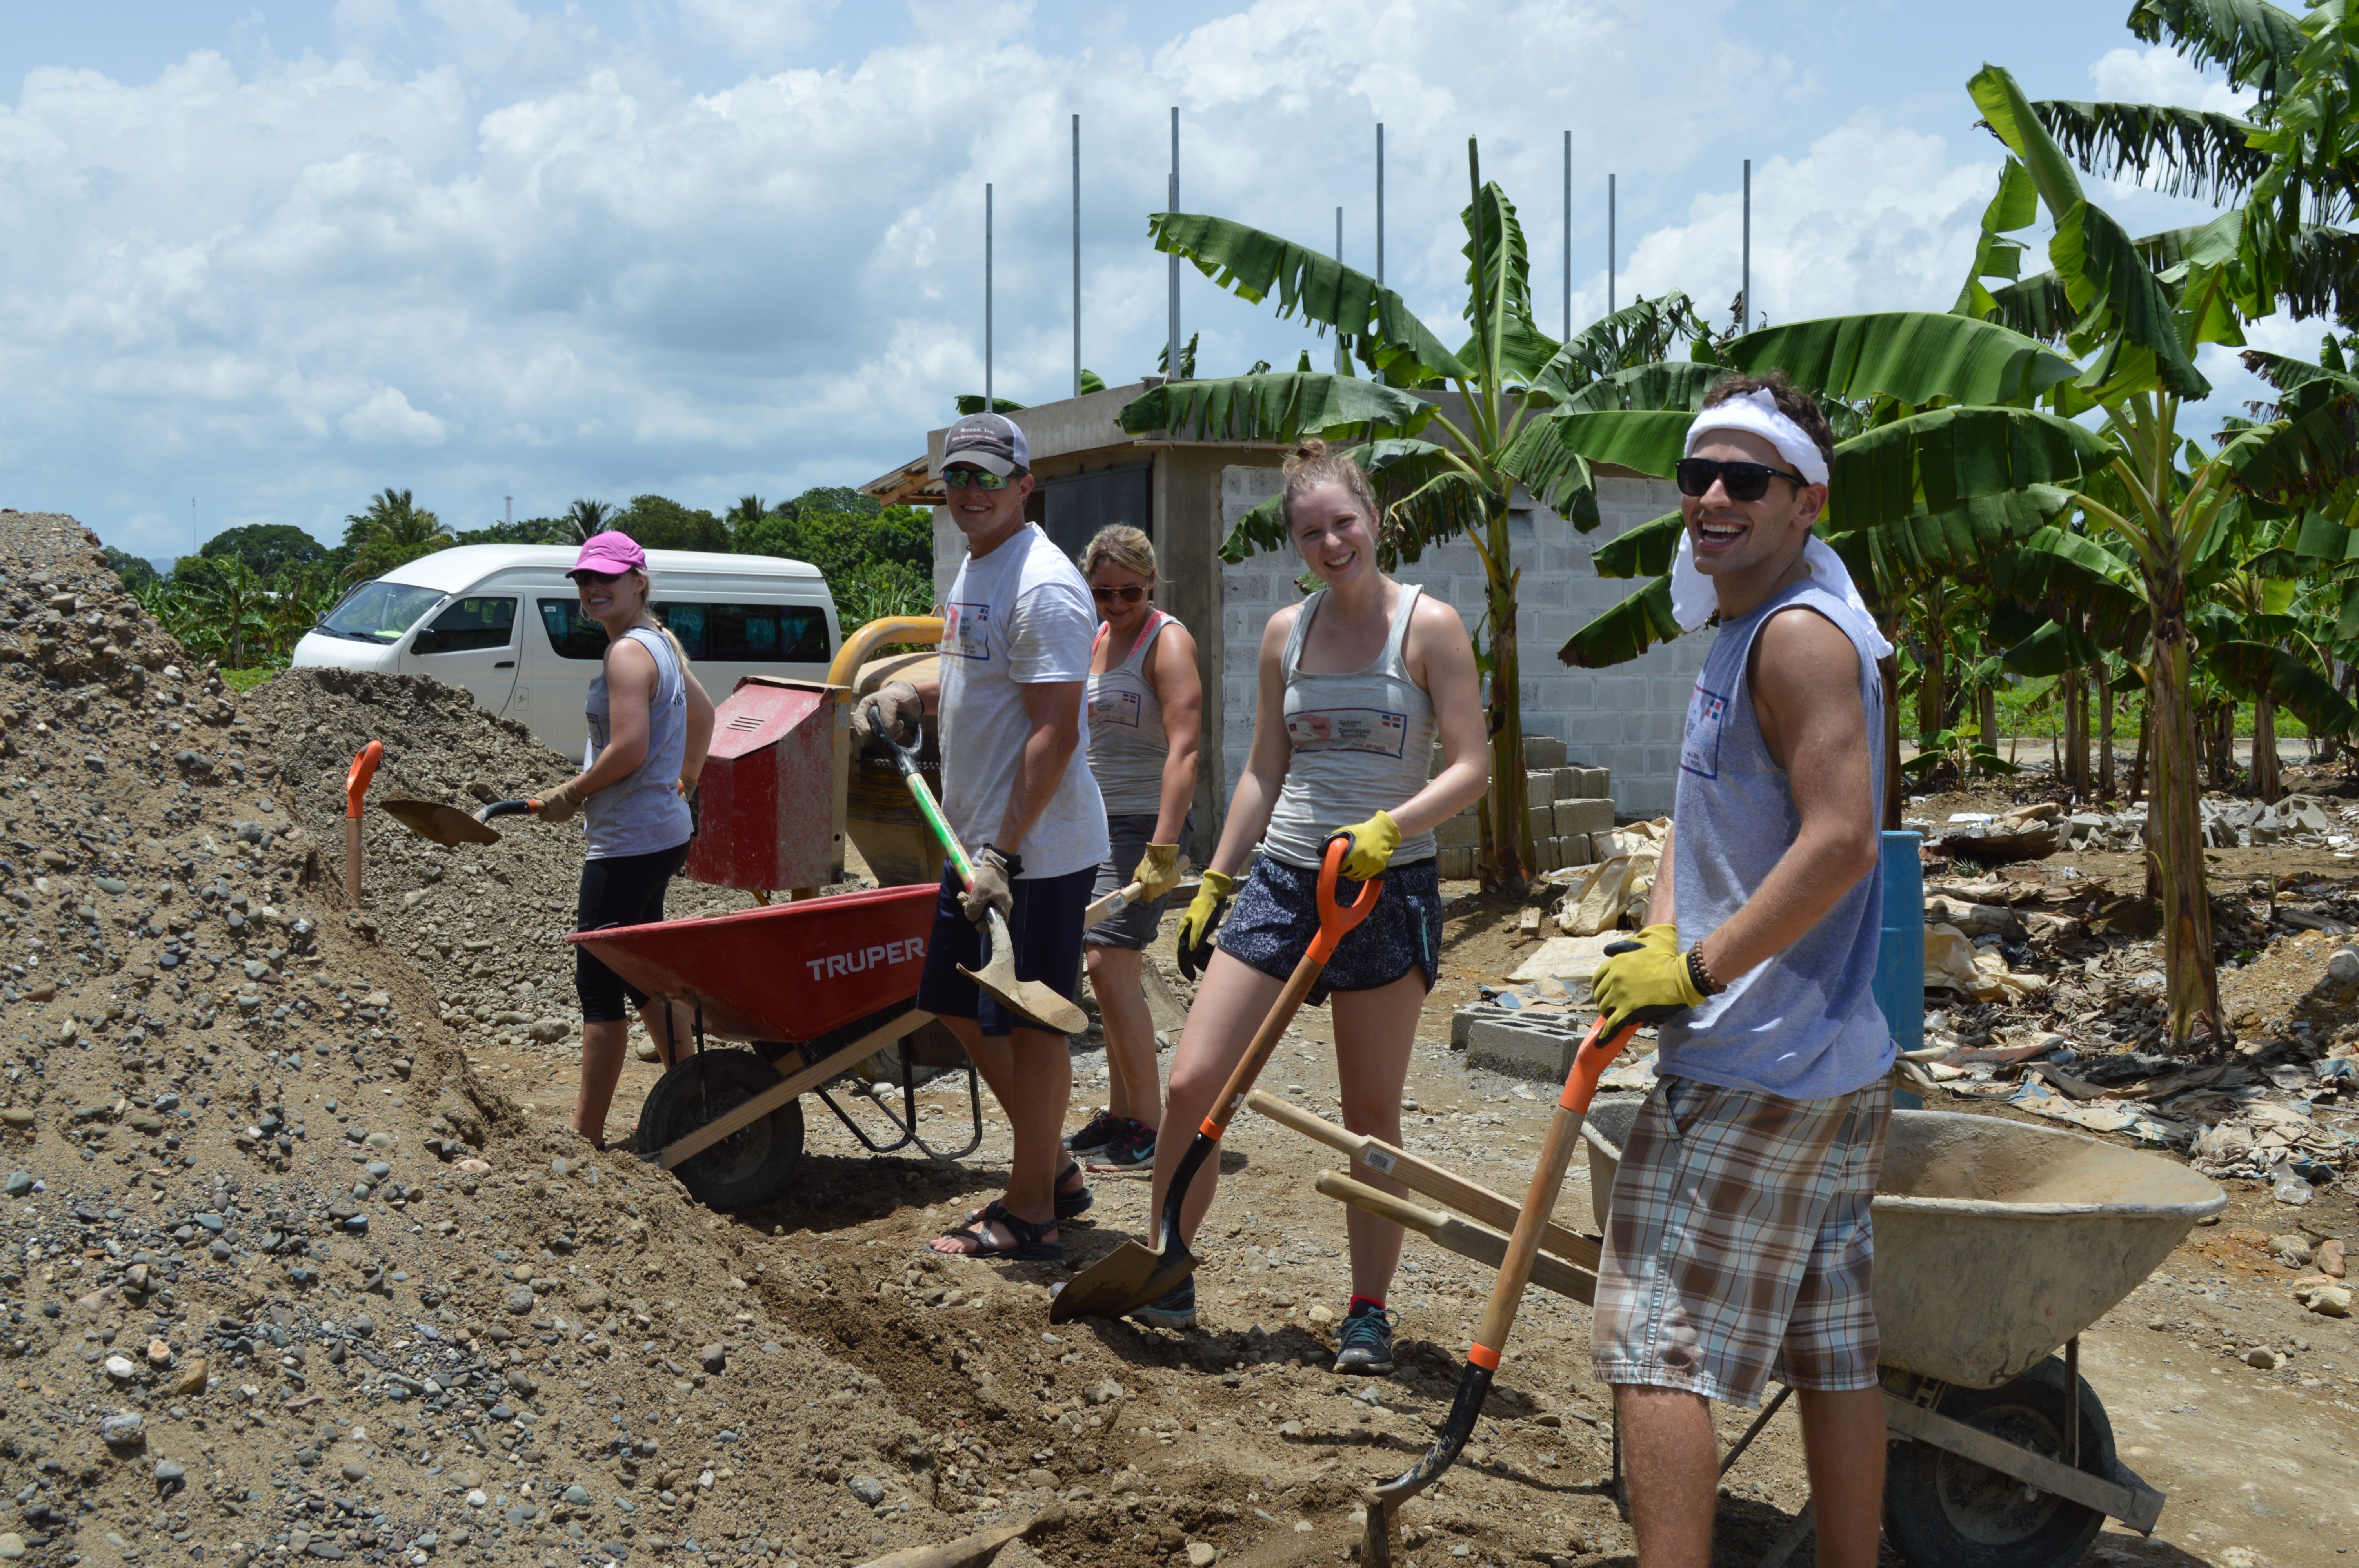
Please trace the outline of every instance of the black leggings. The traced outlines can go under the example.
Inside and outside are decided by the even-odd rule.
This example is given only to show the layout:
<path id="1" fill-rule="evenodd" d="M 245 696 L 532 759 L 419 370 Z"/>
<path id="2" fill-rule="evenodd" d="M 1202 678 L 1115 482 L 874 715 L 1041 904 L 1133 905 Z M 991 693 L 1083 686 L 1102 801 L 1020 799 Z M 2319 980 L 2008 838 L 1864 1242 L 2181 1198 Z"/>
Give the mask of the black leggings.
<path id="1" fill-rule="evenodd" d="M 578 902 L 576 931 L 586 931 L 663 921 L 668 883 L 683 867 L 690 847 L 687 841 L 672 848 L 637 855 L 588 860 L 584 864 Z M 643 1007 L 649 1000 L 582 946 L 577 946 L 576 987 L 584 1022 L 616 1022 L 628 1018 L 627 1008 Z"/>

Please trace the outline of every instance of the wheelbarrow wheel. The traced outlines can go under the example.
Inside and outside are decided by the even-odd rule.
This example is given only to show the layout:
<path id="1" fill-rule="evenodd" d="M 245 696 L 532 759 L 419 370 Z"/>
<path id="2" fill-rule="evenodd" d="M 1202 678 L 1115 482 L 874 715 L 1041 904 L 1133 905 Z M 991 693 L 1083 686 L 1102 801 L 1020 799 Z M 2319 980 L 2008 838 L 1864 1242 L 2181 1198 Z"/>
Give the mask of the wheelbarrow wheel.
<path id="1" fill-rule="evenodd" d="M 791 1184 L 803 1152 L 804 1125 L 799 1101 L 789 1101 L 692 1156 L 671 1171 L 698 1202 L 723 1213 L 755 1207 L 781 1197 Z M 753 1051 L 708 1049 L 684 1059 L 661 1076 L 645 1101 L 639 1117 L 637 1152 L 650 1156 L 779 1083 L 779 1073 Z"/>
<path id="2" fill-rule="evenodd" d="M 1890 1543 L 1917 1568 L 2063 1568 L 2079 1562 L 2104 1522 L 2102 1513 L 1922 1442 L 1904 1442 L 1890 1450 L 1885 1491 L 1884 1528 Z M 2079 1468 L 2111 1481 L 2115 1474 L 2114 1437 L 2101 1402 L 2083 1379 L 2070 1393 L 2062 1360 L 2052 1357 L 2010 1382 L 1991 1390 L 1951 1388 L 1937 1405 L 1938 1412 L 2060 1462 L 2068 1456 L 2069 1411 L 2076 1408 L 2080 1430 Z"/>

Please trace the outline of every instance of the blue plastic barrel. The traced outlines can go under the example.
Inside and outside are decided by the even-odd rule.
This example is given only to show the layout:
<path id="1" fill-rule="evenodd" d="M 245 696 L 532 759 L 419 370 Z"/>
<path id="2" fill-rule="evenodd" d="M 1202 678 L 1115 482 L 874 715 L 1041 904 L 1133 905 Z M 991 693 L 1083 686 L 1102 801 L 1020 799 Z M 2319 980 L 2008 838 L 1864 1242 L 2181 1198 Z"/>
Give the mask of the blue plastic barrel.
<path id="1" fill-rule="evenodd" d="M 1923 883 L 1919 848 L 1921 837 L 1916 832 L 1886 831 L 1882 834 L 1883 912 L 1880 946 L 1873 991 L 1899 1050 L 1906 1052 L 1919 1049 L 1923 1043 L 1924 954 Z M 1895 1105 L 1900 1108 L 1922 1108 L 1921 1098 L 1904 1089 L 1896 1093 Z"/>

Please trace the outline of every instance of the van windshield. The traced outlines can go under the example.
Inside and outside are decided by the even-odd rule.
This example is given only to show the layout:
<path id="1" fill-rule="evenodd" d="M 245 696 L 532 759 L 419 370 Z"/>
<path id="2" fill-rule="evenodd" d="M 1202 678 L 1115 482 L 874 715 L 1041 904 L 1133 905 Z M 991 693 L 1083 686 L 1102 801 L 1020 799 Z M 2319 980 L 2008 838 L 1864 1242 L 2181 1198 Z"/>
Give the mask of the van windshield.
<path id="1" fill-rule="evenodd" d="M 356 589 L 321 622 L 319 629 L 335 635 L 382 643 L 395 643 L 446 596 L 441 589 L 380 581 L 365 582 Z"/>

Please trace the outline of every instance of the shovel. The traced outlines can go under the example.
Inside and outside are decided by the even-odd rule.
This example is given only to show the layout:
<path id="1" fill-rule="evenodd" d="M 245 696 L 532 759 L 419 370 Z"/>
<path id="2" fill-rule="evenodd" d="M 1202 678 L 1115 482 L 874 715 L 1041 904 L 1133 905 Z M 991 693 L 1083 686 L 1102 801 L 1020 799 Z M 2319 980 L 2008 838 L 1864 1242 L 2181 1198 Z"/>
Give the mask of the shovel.
<path id="1" fill-rule="evenodd" d="M 415 799 L 390 799 L 380 802 L 380 807 L 417 835 L 445 847 L 496 843 L 501 837 L 487 825 L 492 818 L 538 812 L 539 802 L 529 798 L 494 802 L 472 814 L 453 806 Z"/>
<path id="2" fill-rule="evenodd" d="M 355 910 L 361 907 L 363 894 L 361 820 L 364 797 L 380 762 L 384 749 L 380 741 L 370 740 L 354 757 L 347 776 L 346 849 L 346 890 L 349 905 Z"/>
<path id="3" fill-rule="evenodd" d="M 1609 1037 L 1603 1016 L 1593 1025 L 1577 1051 L 1484 1314 L 1467 1354 L 1467 1365 L 1451 1408 L 1431 1447 L 1410 1469 L 1394 1480 L 1372 1488 L 1360 1561 L 1373 1568 L 1390 1563 L 1388 1521 L 1400 1504 L 1426 1490 L 1453 1464 L 1466 1444 L 1490 1390 L 1549 1221 L 1599 1079 L 1642 1023 L 1659 1022 L 1683 1010 L 1673 1006 L 1636 1010 Z M 1608 953 L 1635 945 L 1616 943 Z"/>
<path id="4" fill-rule="evenodd" d="M 958 970 L 1004 1006 L 1046 1032 L 1079 1034 L 1088 1028 L 1084 1011 L 1043 982 L 1018 979 L 1014 971 L 1012 941 L 1001 914 L 994 909 L 986 911 L 987 958 L 980 969 L 960 965 Z M 928 825 L 936 835 L 962 881 L 971 887 L 974 877 L 971 860 L 945 820 L 911 753 L 882 728 L 871 735 L 888 752 Z"/>
<path id="5" fill-rule="evenodd" d="M 1162 1249 L 1159 1254 L 1135 1241 L 1126 1242 L 1070 1281 L 1050 1303 L 1049 1321 L 1059 1324 L 1081 1316 L 1120 1317 L 1164 1294 L 1194 1271 L 1198 1262 L 1181 1236 L 1181 1207 L 1194 1176 L 1217 1149 L 1228 1120 L 1237 1114 L 1283 1033 L 1344 935 L 1356 927 L 1375 907 L 1380 892 L 1381 877 L 1364 884 L 1352 904 L 1336 902 L 1337 882 L 1352 840 L 1341 833 L 1326 841 L 1318 884 L 1319 929 L 1179 1164 L 1164 1201 L 1160 1225 Z"/>

